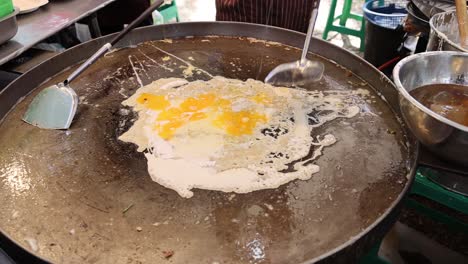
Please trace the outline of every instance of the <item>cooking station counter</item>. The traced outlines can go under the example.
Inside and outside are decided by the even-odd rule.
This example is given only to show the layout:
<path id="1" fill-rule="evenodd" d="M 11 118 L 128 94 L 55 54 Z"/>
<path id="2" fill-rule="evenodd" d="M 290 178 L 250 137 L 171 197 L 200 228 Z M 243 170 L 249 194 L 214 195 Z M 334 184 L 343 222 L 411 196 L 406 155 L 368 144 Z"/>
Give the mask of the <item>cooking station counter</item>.
<path id="1" fill-rule="evenodd" d="M 18 26 L 18 31 L 14 38 L 0 46 L 0 65 L 4 64 L 10 60 L 16 57 L 43 40 L 53 35 L 83 18 L 87 17 L 115 0 L 69 0 L 65 1 L 51 1 L 46 5 L 39 8 L 39 10 L 30 13 L 17 16 Z"/>

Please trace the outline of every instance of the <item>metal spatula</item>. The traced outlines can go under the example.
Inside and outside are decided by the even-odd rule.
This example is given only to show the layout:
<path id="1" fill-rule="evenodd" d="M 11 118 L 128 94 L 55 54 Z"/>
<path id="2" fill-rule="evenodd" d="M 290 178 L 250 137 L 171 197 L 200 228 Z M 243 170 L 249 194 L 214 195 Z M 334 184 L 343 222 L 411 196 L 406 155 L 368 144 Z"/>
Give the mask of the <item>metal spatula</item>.
<path id="1" fill-rule="evenodd" d="M 315 25 L 318 13 L 319 1 L 317 0 L 314 3 L 304 46 L 302 53 L 301 60 L 289 63 L 281 64 L 272 70 L 265 79 L 265 82 L 277 86 L 284 86 L 288 87 L 295 86 L 303 86 L 321 79 L 323 74 L 324 68 L 323 63 L 316 61 L 311 61 L 306 58 L 308 51 L 310 42 Z"/>
<path id="2" fill-rule="evenodd" d="M 47 129 L 68 129 L 72 122 L 76 112 L 78 104 L 78 97 L 74 90 L 67 85 L 77 77 L 99 58 L 107 52 L 121 39 L 130 31 L 137 26 L 156 9 L 164 3 L 164 0 L 156 0 L 152 5 L 108 43 L 104 45 L 77 69 L 62 83 L 45 88 L 33 99 L 23 118 L 24 121 L 32 125 Z"/>

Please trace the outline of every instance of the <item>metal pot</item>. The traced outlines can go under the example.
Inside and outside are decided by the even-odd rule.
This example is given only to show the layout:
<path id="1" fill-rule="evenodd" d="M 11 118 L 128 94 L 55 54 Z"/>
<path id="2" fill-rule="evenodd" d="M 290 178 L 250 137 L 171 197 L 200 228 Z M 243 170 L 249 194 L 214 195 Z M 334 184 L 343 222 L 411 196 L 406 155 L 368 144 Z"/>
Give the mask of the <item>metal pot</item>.
<path id="1" fill-rule="evenodd" d="M 431 31 L 426 51 L 431 51 L 444 50 L 449 51 L 459 51 L 468 52 L 468 50 L 461 47 L 459 43 L 459 34 L 457 20 L 455 11 L 449 11 L 441 13 L 435 15 L 430 19 L 430 23 Z"/>
<path id="2" fill-rule="evenodd" d="M 417 138 L 436 155 L 448 161 L 452 161 L 462 165 L 468 164 L 468 156 L 466 155 L 468 147 L 468 127 L 452 121 L 432 111 L 423 105 L 410 95 L 409 92 L 417 88 L 425 85 L 441 83 L 447 83 L 468 85 L 468 54 L 460 52 L 438 51 L 417 54 L 408 57 L 399 62 L 394 69 L 393 73 L 394 81 L 399 92 L 399 97 L 400 109 L 407 124 Z"/>
<path id="3" fill-rule="evenodd" d="M 411 31 L 415 33 L 422 33 L 426 38 L 428 34 L 429 36 L 430 31 L 429 18 L 428 18 L 417 8 L 413 2 L 408 2 L 407 6 L 406 6 L 408 13 L 405 23 L 405 24 L 410 23 L 412 27 Z"/>
<path id="4" fill-rule="evenodd" d="M 404 30 L 411 36 L 417 36 L 417 43 L 415 48 L 414 53 L 418 53 L 426 51 L 428 41 L 429 39 L 430 31 L 429 18 L 424 15 L 417 7 L 413 2 L 408 2 L 407 7 L 408 14 L 404 22 Z"/>
<path id="5" fill-rule="evenodd" d="M 436 14 L 447 11 L 454 10 L 455 8 L 455 1 L 453 0 L 411 0 L 411 1 L 425 16 L 430 18 L 431 17 Z"/>
<path id="6" fill-rule="evenodd" d="M 19 10 L 16 8 L 11 14 L 3 18 L 0 18 L 0 44 L 2 44 L 15 36 L 18 30 L 18 28 L 16 16 L 18 14 Z"/>

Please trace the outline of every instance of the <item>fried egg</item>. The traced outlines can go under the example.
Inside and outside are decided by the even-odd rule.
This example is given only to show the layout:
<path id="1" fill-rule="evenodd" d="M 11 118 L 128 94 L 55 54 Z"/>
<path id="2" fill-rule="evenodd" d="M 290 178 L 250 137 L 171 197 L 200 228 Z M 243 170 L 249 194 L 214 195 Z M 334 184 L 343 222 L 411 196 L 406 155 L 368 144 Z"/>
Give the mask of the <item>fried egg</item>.
<path id="1" fill-rule="evenodd" d="M 332 134 L 314 135 L 314 128 L 338 118 L 352 118 L 360 112 L 360 108 L 349 99 L 349 94 L 357 91 L 334 91 L 324 92 L 275 87 L 251 79 L 244 81 L 216 77 L 209 81 L 188 81 L 176 78 L 161 79 L 137 90 L 135 94 L 123 102 L 123 105 L 132 107 L 138 114 L 138 118 L 130 129 L 118 139 L 138 145 L 138 151 L 144 152 L 148 163 L 148 171 L 153 180 L 187 198 L 193 196 L 192 188 L 229 192 L 244 193 L 258 190 L 276 188 L 283 184 L 296 179 L 307 180 L 320 169 L 313 161 L 323 154 L 323 149 L 335 143 L 336 139 Z"/>

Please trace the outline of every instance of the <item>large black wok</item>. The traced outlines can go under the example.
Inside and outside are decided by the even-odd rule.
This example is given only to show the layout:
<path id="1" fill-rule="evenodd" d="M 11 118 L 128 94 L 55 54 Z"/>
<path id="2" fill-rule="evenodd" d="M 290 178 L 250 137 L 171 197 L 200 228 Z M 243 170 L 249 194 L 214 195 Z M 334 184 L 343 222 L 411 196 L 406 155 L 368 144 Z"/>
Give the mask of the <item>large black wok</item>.
<path id="1" fill-rule="evenodd" d="M 354 262 L 379 240 L 396 220 L 402 201 L 412 182 L 418 148 L 401 122 L 397 104 L 397 93 L 392 83 L 368 63 L 344 50 L 318 39 L 313 40 L 311 51 L 319 56 L 309 54 L 325 64 L 325 78 L 311 89 L 369 89 L 374 97 L 367 101 L 356 99 L 364 113 L 350 119 L 333 121 L 315 130 L 314 135 L 333 133 L 339 140 L 316 161 L 322 170 L 307 181 L 296 180 L 275 189 L 235 195 L 219 192 L 196 190 L 193 198 L 186 199 L 152 181 L 148 175 L 145 158 L 133 145 L 118 141 L 117 137 L 127 129 L 131 119 L 121 114 L 121 101 L 143 84 L 165 77 L 181 77 L 185 64 L 174 58 L 163 60 L 165 50 L 215 75 L 241 79 L 254 78 L 262 80 L 269 71 L 278 64 L 299 59 L 304 34 L 267 26 L 239 23 L 181 23 L 137 29 L 120 44 L 122 48 L 102 58 L 72 85 L 82 99 L 75 121 L 69 131 L 42 130 L 23 123 L 20 119 L 32 97 L 40 89 L 63 79 L 70 68 L 89 56 L 109 38 L 105 37 L 75 47 L 41 64 L 15 81 L 0 94 L 0 186 L 0 242 L 12 255 L 28 263 L 40 259 L 60 263 L 160 263 L 173 251 L 169 261 L 175 263 L 251 263 Z M 196 72 L 190 79 L 207 79 L 206 74 Z M 17 253 L 23 248 L 38 258 Z M 245 37 L 251 37 L 280 43 L 260 41 Z M 167 38 L 173 41 L 152 41 Z"/>

